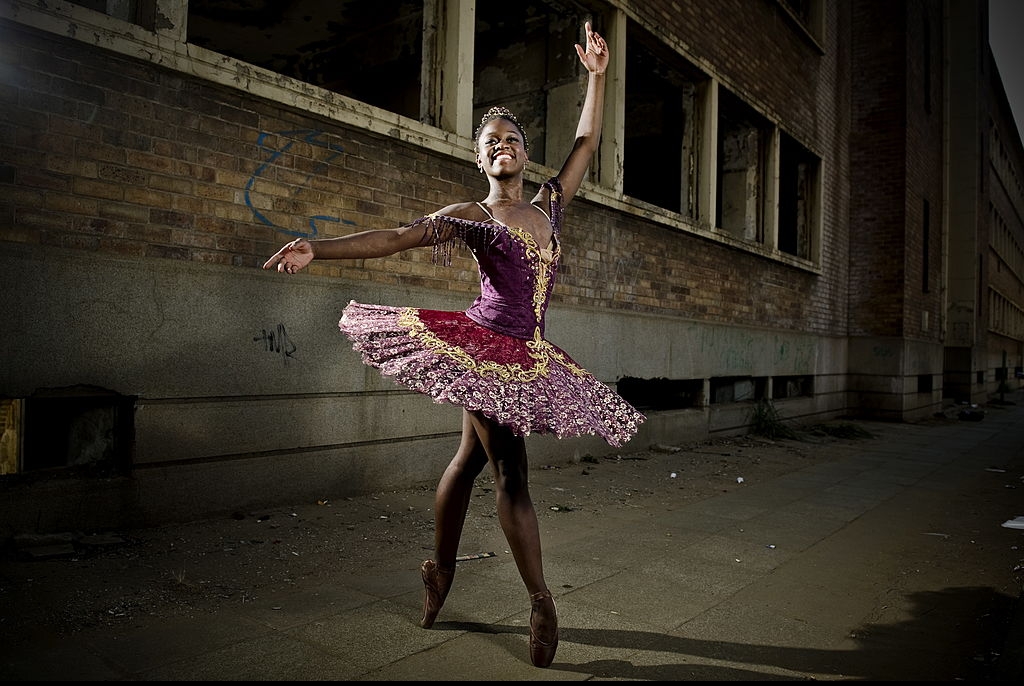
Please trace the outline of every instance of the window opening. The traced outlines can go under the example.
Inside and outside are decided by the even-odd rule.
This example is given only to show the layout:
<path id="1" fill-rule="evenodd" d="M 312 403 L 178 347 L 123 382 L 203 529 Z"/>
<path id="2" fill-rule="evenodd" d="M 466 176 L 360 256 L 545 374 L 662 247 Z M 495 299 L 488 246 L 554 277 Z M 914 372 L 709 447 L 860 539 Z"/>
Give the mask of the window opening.
<path id="1" fill-rule="evenodd" d="M 824 27 L 824 0 L 779 0 L 780 4 L 785 7 L 791 17 L 796 20 L 813 39 L 819 42 L 823 41 Z"/>
<path id="2" fill-rule="evenodd" d="M 767 121 L 725 88 L 719 88 L 717 219 L 718 228 L 734 237 L 750 241 L 763 242 L 763 204 L 769 129 Z"/>
<path id="3" fill-rule="evenodd" d="M 933 391 L 934 383 L 933 375 L 929 374 L 922 374 L 917 376 L 917 393 L 930 393 Z"/>
<path id="4" fill-rule="evenodd" d="M 624 103 L 625 131 L 623 158 L 623 188 L 624 194 L 691 218 L 698 217 L 699 126 L 697 117 L 699 86 L 707 81 L 707 77 L 690 64 L 667 52 L 663 44 L 630 20 L 627 30 L 626 78 Z"/>
<path id="5" fill-rule="evenodd" d="M 76 387 L 42 392 L 22 400 L 20 461 L 17 471 L 25 473 L 58 470 L 81 472 L 89 475 L 104 476 L 125 472 L 130 468 L 134 431 L 134 398 L 90 387 Z"/>
<path id="6" fill-rule="evenodd" d="M 778 250 L 805 259 L 811 259 L 814 230 L 817 224 L 817 207 L 819 162 L 816 157 L 784 132 L 780 134 Z"/>
<path id="7" fill-rule="evenodd" d="M 702 379 L 693 379 L 683 380 L 662 378 L 644 379 L 632 377 L 624 377 L 616 383 L 616 391 L 628 402 L 641 411 L 668 410 L 700 407 L 702 403 L 704 386 Z"/>
<path id="8" fill-rule="evenodd" d="M 756 378 L 752 377 L 717 377 L 710 379 L 710 403 L 715 404 L 750 401 L 755 401 L 765 398 L 767 385 L 767 379 L 763 377 Z"/>
<path id="9" fill-rule="evenodd" d="M 420 117 L 420 88 L 423 30 L 423 4 L 421 0 L 345 0 L 334 3 L 324 3 L 317 0 L 283 0 L 279 2 L 243 3 L 233 0 L 188 0 L 187 42 L 416 120 Z"/>
<path id="10" fill-rule="evenodd" d="M 474 47 L 473 127 L 491 106 L 506 106 L 515 113 L 527 130 L 530 160 L 547 165 L 548 160 L 568 154 L 575 135 L 575 126 L 566 129 L 563 114 L 567 111 L 578 112 L 582 97 L 579 59 L 572 45 L 586 39 L 580 33 L 584 22 L 589 20 L 599 33 L 602 29 L 591 11 L 579 3 L 554 0 L 523 0 L 512 13 L 505 4 L 489 2 L 476 4 L 476 31 Z"/>
<path id="11" fill-rule="evenodd" d="M 801 397 L 809 397 L 813 396 L 813 376 L 782 376 L 780 377 L 774 377 L 772 388 L 772 400 Z"/>
<path id="12" fill-rule="evenodd" d="M 69 0 L 69 3 L 102 13 L 108 16 L 138 25 L 148 30 L 153 30 L 155 21 L 155 2 L 151 0 Z"/>

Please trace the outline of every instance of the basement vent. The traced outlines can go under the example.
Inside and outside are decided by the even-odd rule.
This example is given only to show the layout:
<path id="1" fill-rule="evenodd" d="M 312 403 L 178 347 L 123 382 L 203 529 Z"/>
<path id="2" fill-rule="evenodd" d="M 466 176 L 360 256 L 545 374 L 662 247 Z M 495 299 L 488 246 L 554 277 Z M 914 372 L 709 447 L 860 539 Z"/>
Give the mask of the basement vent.
<path id="1" fill-rule="evenodd" d="M 0 462 L 3 474 L 56 472 L 79 475 L 106 476 L 127 472 L 130 467 L 134 432 L 134 398 L 91 387 L 73 387 L 43 391 L 27 398 L 5 399 L 0 404 L 0 430 Z"/>
<path id="2" fill-rule="evenodd" d="M 700 407 L 703 402 L 703 379 L 677 380 L 664 378 L 642 379 L 631 377 L 625 377 L 617 382 L 617 392 L 640 411 L 681 409 Z"/>

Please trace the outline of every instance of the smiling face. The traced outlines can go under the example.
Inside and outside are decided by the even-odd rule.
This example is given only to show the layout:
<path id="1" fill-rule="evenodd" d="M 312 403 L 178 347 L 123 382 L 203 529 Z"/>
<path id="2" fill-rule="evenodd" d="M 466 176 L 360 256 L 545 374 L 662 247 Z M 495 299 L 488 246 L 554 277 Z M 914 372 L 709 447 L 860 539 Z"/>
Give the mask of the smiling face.
<path id="1" fill-rule="evenodd" d="M 480 130 L 477 141 L 477 165 L 481 170 L 496 176 L 502 176 L 522 171 L 527 161 L 527 156 L 524 137 L 518 126 L 507 118 L 499 117 L 486 123 Z"/>

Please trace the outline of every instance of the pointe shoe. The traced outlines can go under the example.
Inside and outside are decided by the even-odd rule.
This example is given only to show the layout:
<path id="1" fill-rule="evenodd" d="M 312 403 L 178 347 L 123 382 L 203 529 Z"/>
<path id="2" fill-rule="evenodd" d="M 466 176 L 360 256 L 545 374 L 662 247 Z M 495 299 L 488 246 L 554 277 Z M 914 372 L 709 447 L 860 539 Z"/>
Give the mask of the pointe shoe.
<path id="1" fill-rule="evenodd" d="M 442 568 L 431 560 L 425 560 L 421 566 L 421 574 L 425 588 L 423 616 L 420 622 L 421 627 L 427 629 L 431 628 L 442 606 L 451 587 L 455 570 Z"/>
<path id="2" fill-rule="evenodd" d="M 552 663 L 558 646 L 558 638 L 557 619 L 554 638 L 550 643 L 543 642 L 536 635 L 533 624 L 533 617 L 538 604 L 545 599 L 552 599 L 551 591 L 545 590 L 529 596 L 531 600 L 530 635 L 529 644 L 531 661 L 535 667 L 546 668 Z"/>

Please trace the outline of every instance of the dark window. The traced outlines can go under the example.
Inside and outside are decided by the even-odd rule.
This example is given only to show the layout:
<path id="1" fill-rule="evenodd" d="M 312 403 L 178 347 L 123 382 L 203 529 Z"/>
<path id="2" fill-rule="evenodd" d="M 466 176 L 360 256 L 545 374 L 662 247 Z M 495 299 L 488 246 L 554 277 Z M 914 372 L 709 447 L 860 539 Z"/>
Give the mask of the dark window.
<path id="1" fill-rule="evenodd" d="M 764 399 L 766 394 L 767 378 L 741 377 L 716 377 L 710 379 L 710 404 L 752 401 Z"/>
<path id="2" fill-rule="evenodd" d="M 817 204 L 819 160 L 784 131 L 780 133 L 778 250 L 805 259 L 811 259 L 813 237 L 817 220 Z"/>
<path id="3" fill-rule="evenodd" d="M 130 467 L 134 433 L 134 398 L 85 387 L 42 392 L 24 400 L 23 424 L 20 466 L 19 471 L 26 472 L 60 469 L 93 475 L 104 476 L 127 471 Z"/>
<path id="4" fill-rule="evenodd" d="M 149 30 L 153 30 L 155 15 L 155 0 L 68 0 L 73 4 L 81 6 L 102 13 L 111 17 L 139 25 Z"/>
<path id="5" fill-rule="evenodd" d="M 776 400 L 781 399 L 799 397 L 808 397 L 813 396 L 813 376 L 781 376 L 773 378 L 772 393 L 772 399 Z"/>
<path id="6" fill-rule="evenodd" d="M 823 40 L 823 28 L 824 0 L 777 0 L 785 8 L 790 16 L 803 27 L 804 31 L 815 40 L 819 42 Z"/>
<path id="7" fill-rule="evenodd" d="M 420 118 L 420 86 L 423 28 L 423 0 L 347 0 L 331 3 L 314 0 L 287 0 L 251 3 L 234 0 L 188 0 L 187 42 L 414 119 Z"/>
<path id="8" fill-rule="evenodd" d="M 616 389 L 619 394 L 639 410 L 665 410 L 700 407 L 702 403 L 703 393 L 703 379 L 680 380 L 663 378 L 645 379 L 625 377 L 617 382 Z"/>
<path id="9" fill-rule="evenodd" d="M 476 31 L 474 45 L 474 125 L 491 106 L 506 106 L 515 113 L 527 130 L 530 159 L 540 164 L 568 155 L 569 147 L 550 150 L 547 131 L 565 126 L 559 117 L 567 106 L 574 112 L 578 109 L 581 68 L 578 57 L 572 45 L 586 40 L 580 33 L 584 21 L 595 21 L 588 10 L 577 3 L 554 0 L 523 0 L 512 12 L 505 4 L 490 2 L 476 3 Z M 600 25 L 593 26 L 600 32 Z"/>
<path id="10" fill-rule="evenodd" d="M 735 237 L 750 241 L 763 242 L 764 196 L 769 127 L 767 121 L 741 100 L 723 88 L 719 88 L 718 162 L 717 207 L 717 228 Z"/>
<path id="11" fill-rule="evenodd" d="M 626 195 L 692 218 L 698 217 L 698 183 L 699 155 L 698 96 L 708 78 L 677 55 L 668 52 L 660 42 L 634 23 L 629 21 L 627 39 L 625 99 L 625 135 L 623 155 L 623 190 Z"/>

